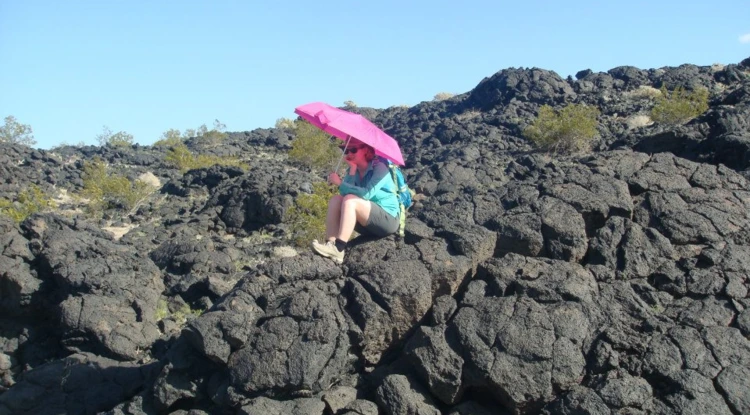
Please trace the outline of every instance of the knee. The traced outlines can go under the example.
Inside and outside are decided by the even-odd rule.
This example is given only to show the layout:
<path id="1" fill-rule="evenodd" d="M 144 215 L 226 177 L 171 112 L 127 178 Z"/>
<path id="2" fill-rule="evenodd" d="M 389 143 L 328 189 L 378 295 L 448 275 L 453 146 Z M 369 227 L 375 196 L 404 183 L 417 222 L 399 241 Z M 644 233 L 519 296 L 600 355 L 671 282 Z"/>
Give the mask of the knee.
<path id="1" fill-rule="evenodd" d="M 333 195 L 329 201 L 329 207 L 332 206 L 341 206 L 343 198 L 341 195 Z"/>
<path id="2" fill-rule="evenodd" d="M 361 198 L 357 196 L 352 194 L 348 194 L 342 198 L 341 206 L 345 208 L 348 207 L 355 207 L 360 200 L 362 200 Z"/>

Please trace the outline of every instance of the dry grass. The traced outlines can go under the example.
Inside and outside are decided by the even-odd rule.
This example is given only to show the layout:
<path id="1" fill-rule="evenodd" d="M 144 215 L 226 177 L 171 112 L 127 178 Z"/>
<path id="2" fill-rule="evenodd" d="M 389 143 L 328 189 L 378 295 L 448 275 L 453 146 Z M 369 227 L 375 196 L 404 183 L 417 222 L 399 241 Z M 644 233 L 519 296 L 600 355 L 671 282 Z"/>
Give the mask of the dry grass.
<path id="1" fill-rule="evenodd" d="M 120 239 L 131 230 L 137 227 L 137 225 L 132 224 L 116 227 L 110 226 L 101 228 L 106 231 L 112 234 L 115 240 L 119 240 Z"/>
<path id="2" fill-rule="evenodd" d="M 625 120 L 626 126 L 627 124 L 628 129 L 633 129 L 653 124 L 653 120 L 647 115 L 641 114 L 637 114 L 639 115 L 634 115 L 629 117 Z"/>
<path id="3" fill-rule="evenodd" d="M 635 90 L 626 92 L 623 94 L 626 98 L 635 99 L 655 99 L 663 95 L 660 90 L 651 86 L 642 85 Z"/>
<path id="4" fill-rule="evenodd" d="M 464 121 L 472 120 L 480 117 L 482 113 L 480 111 L 476 110 L 471 110 L 458 114 L 456 117 L 456 119 L 463 122 Z"/>

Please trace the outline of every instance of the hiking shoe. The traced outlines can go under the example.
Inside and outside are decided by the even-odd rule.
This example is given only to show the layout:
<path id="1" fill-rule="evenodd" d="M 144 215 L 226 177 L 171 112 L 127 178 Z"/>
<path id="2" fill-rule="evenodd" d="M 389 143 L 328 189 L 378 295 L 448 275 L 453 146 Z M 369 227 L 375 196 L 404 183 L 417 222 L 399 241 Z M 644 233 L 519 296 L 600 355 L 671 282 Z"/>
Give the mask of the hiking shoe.
<path id="1" fill-rule="evenodd" d="M 324 257 L 330 258 L 339 264 L 343 263 L 344 256 L 344 252 L 337 249 L 333 241 L 328 241 L 324 244 L 319 243 L 316 239 L 312 243 L 312 248 L 315 252 Z"/>

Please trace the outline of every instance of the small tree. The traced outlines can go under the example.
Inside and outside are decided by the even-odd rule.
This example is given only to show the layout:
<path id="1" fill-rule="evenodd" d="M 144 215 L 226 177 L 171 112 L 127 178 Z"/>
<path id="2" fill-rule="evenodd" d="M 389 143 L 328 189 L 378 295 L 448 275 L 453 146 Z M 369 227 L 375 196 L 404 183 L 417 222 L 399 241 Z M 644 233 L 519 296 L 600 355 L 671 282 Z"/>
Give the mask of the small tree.
<path id="1" fill-rule="evenodd" d="M 100 146 L 120 147 L 124 147 L 132 145 L 134 140 L 133 136 L 127 132 L 121 131 L 113 134 L 111 130 L 107 126 L 103 126 L 103 130 L 102 133 L 98 134 L 96 138 Z"/>
<path id="2" fill-rule="evenodd" d="M 597 136 L 597 118 L 600 111 L 596 108 L 581 104 L 570 104 L 557 112 L 550 106 L 546 105 L 542 106 L 537 117 L 523 133 L 525 137 L 533 142 L 539 147 L 552 152 L 561 152 L 568 153 L 588 150 L 592 140 Z"/>
<path id="3" fill-rule="evenodd" d="M 327 134 L 306 121 L 295 121 L 294 132 L 296 136 L 292 143 L 292 147 L 289 153 L 289 158 L 294 161 L 298 162 L 312 169 L 319 170 L 332 168 L 335 162 L 341 155 L 341 151 L 336 144 L 331 140 Z"/>
<path id="4" fill-rule="evenodd" d="M 4 125 L 0 129 L 0 142 L 3 142 L 28 146 L 36 145 L 36 142 L 34 138 L 32 129 L 30 125 L 21 124 L 16 120 L 14 116 L 7 116 L 4 120 Z"/>
<path id="5" fill-rule="evenodd" d="M 106 164 L 100 159 L 95 159 L 90 162 L 85 162 L 83 168 L 83 188 L 81 192 L 81 196 L 89 199 L 89 214 L 97 215 L 106 209 L 122 209 L 129 213 L 135 210 L 156 188 L 141 180 L 136 180 L 132 182 L 125 176 L 109 173 Z"/>
<path id="6" fill-rule="evenodd" d="M 110 128 L 105 125 L 102 129 L 102 132 L 95 137 L 100 146 L 105 146 L 108 144 L 109 140 L 112 136 L 112 132 Z"/>
<path id="7" fill-rule="evenodd" d="M 197 131 L 194 129 L 186 129 L 183 135 L 185 139 L 196 137 L 198 136 Z"/>
<path id="8" fill-rule="evenodd" d="M 226 129 L 226 125 L 218 120 L 219 119 L 215 119 L 213 128 L 214 127 L 212 131 L 224 132 Z"/>
<path id="9" fill-rule="evenodd" d="M 656 98 L 656 102 L 651 112 L 651 117 L 654 122 L 670 125 L 682 124 L 708 110 L 708 90 L 704 88 L 699 88 L 691 92 L 686 91 L 682 87 L 678 87 L 672 91 L 668 91 L 664 85 L 660 90 L 661 94 Z"/>

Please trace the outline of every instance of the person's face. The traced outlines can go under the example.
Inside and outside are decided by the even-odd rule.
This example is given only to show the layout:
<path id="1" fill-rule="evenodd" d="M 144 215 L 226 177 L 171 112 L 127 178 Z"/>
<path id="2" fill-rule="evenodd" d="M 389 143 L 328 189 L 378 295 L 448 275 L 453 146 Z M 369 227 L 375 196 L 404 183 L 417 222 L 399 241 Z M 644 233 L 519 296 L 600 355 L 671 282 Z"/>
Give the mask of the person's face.
<path id="1" fill-rule="evenodd" d="M 367 148 L 364 146 L 353 144 L 346 148 L 344 151 L 345 158 L 350 161 L 356 161 L 365 159 L 365 153 L 367 152 Z"/>

